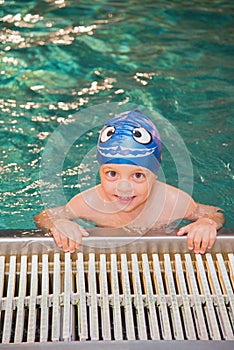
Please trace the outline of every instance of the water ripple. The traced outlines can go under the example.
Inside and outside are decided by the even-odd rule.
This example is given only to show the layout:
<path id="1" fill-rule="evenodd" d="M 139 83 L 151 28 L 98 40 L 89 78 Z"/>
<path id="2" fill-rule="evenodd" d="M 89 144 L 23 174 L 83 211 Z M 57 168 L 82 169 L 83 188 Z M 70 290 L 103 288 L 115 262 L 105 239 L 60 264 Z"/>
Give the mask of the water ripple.
<path id="1" fill-rule="evenodd" d="M 185 142 L 192 157 L 194 169 L 194 196 L 196 200 L 209 204 L 219 205 L 225 209 L 228 227 L 233 227 L 233 121 L 231 112 L 234 108 L 233 93 L 233 7 L 231 2 L 205 0 L 176 2 L 168 1 L 160 2 L 144 1 L 106 2 L 50 0 L 44 1 L 5 1 L 0 1 L 2 11 L 0 33 L 1 46 L 0 53 L 0 149 L 1 153 L 0 164 L 1 197 L 0 208 L 3 228 L 33 228 L 32 216 L 43 207 L 39 191 L 39 177 L 40 161 L 46 142 L 53 131 L 79 110 L 102 103 L 115 102 L 122 104 L 133 102 L 161 112 L 175 126 Z M 64 171 L 66 190 L 70 198 L 79 188 L 76 179 L 76 158 Z M 170 172 L 170 158 L 164 150 L 163 166 Z M 169 178 L 174 182 L 174 174 Z"/>

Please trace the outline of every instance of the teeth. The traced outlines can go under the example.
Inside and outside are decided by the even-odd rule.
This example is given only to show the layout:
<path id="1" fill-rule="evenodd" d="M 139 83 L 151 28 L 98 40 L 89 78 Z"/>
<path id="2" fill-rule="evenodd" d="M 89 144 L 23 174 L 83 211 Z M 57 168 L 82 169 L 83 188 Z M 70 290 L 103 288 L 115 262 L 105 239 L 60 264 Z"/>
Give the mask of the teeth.
<path id="1" fill-rule="evenodd" d="M 132 197 L 121 197 L 119 196 L 120 199 L 123 200 L 127 201 L 128 200 L 132 199 Z"/>

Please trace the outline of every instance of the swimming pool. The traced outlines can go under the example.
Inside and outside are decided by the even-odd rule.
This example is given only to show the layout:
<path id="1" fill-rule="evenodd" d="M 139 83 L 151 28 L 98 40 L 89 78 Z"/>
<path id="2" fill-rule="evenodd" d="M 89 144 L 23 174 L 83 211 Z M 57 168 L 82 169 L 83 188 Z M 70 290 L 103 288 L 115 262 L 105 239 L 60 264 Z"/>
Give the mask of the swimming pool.
<path id="1" fill-rule="evenodd" d="M 193 197 L 201 203 L 217 205 L 224 209 L 227 221 L 225 227 L 233 227 L 233 117 L 233 20 L 234 8 L 230 1 L 144 1 L 66 1 L 60 0 L 30 1 L 2 1 L 0 3 L 1 22 L 0 33 L 1 40 L 0 81 L 1 94 L 0 101 L 1 116 L 0 121 L 0 170 L 1 192 L 0 211 L 1 215 L 0 228 L 35 228 L 32 217 L 42 209 L 39 175 L 40 163 L 46 143 L 53 131 L 70 116 L 89 107 L 111 102 L 125 104 L 132 102 L 160 112 L 177 130 L 183 139 L 189 151 L 193 165 L 194 179 Z M 69 158 L 64 165 L 63 184 L 69 199 L 81 188 L 77 182 L 77 159 Z M 163 163 L 167 182 L 176 185 L 176 175 L 170 164 L 170 157 L 164 149 Z M 90 140 L 85 138 L 79 152 L 85 152 Z M 85 185 L 90 185 L 88 176 Z"/>

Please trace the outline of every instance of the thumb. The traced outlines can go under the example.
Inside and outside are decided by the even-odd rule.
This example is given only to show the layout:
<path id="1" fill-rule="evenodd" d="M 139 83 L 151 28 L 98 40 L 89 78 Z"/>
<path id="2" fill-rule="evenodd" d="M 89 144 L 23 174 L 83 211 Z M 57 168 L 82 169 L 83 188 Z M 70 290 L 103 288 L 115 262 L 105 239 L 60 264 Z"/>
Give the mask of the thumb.
<path id="1" fill-rule="evenodd" d="M 85 232 L 82 232 L 82 236 L 87 237 L 89 236 L 89 233 L 87 231 L 83 231 Z"/>
<path id="2" fill-rule="evenodd" d="M 80 227 L 80 231 L 83 237 L 85 237 L 89 236 L 89 233 L 82 227 Z"/>
<path id="3" fill-rule="evenodd" d="M 187 226 L 183 226 L 185 227 L 180 228 L 177 233 L 178 236 L 181 236 L 187 233 L 188 231 Z"/>

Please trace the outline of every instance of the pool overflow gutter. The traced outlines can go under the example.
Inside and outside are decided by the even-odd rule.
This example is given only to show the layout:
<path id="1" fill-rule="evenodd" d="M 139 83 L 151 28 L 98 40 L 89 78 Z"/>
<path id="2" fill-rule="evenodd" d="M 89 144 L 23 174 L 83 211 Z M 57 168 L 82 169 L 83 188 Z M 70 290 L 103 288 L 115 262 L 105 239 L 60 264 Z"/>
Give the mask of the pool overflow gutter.
<path id="1" fill-rule="evenodd" d="M 10 347 L 20 349 L 33 349 L 38 347 L 48 349 L 82 347 L 85 343 L 85 348 L 108 349 L 114 346 L 121 348 L 150 349 L 157 345 L 159 349 L 174 348 L 177 343 L 180 349 L 191 345 L 206 349 L 222 346 L 225 350 L 234 348 L 234 234 L 223 234 L 218 236 L 215 245 L 208 253 L 201 255 L 188 251 L 185 237 L 158 236 L 130 237 L 110 237 L 92 236 L 85 238 L 82 251 L 73 253 L 65 253 L 58 249 L 50 237 L 1 237 L 0 242 L 0 348 Z"/>

